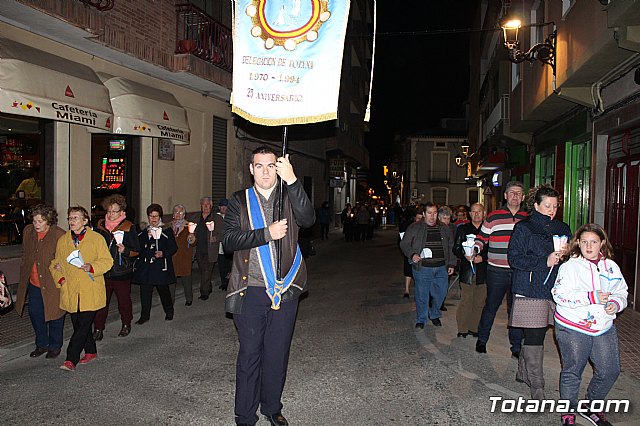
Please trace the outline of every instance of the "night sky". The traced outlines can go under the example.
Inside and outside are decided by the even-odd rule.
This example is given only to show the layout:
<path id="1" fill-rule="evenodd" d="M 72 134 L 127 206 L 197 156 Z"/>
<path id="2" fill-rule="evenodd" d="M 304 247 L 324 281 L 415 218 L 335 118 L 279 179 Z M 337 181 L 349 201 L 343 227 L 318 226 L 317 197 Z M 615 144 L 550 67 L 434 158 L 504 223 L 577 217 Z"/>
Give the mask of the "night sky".
<path id="1" fill-rule="evenodd" d="M 441 118 L 464 118 L 464 103 L 468 98 L 469 76 L 469 31 L 452 32 L 447 30 L 468 29 L 472 27 L 478 0 L 437 1 L 429 0 L 403 2 L 383 0 L 377 2 L 378 11 L 374 76 L 371 111 L 371 131 L 364 138 L 370 154 L 370 181 L 378 193 L 382 184 L 382 165 L 388 162 L 393 153 L 393 134 L 404 134 L 422 131 L 437 126 Z"/>

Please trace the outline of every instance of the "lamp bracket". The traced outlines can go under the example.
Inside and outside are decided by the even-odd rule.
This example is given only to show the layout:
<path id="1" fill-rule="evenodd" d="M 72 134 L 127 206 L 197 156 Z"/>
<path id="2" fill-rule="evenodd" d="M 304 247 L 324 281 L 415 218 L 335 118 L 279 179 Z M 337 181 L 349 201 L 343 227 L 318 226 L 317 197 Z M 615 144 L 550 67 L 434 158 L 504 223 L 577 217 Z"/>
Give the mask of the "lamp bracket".
<path id="1" fill-rule="evenodd" d="M 519 51 L 519 43 L 511 43 L 506 46 L 509 50 L 509 60 L 514 63 L 519 63 L 526 61 L 532 63 L 537 60 L 551 66 L 555 77 L 556 72 L 555 56 L 556 48 L 557 31 L 555 30 L 541 43 L 537 43 L 525 52 Z"/>

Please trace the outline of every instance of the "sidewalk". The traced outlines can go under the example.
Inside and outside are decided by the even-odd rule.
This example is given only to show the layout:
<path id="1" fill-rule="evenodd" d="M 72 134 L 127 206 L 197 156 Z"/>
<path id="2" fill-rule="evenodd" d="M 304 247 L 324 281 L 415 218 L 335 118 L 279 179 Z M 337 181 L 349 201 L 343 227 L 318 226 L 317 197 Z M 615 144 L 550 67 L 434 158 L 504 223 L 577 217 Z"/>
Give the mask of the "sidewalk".
<path id="1" fill-rule="evenodd" d="M 16 309 L 0 318 L 0 359 L 10 351 L 25 346 L 29 347 L 35 345 L 34 340 L 35 336 L 31 324 L 28 312 L 28 307 L 25 305 L 23 317 L 19 316 Z M 113 293 L 110 306 L 105 334 L 110 334 L 117 335 L 120 329 L 120 323 L 117 300 Z M 131 289 L 131 296 L 133 304 L 134 322 L 139 317 L 140 309 L 140 305 L 139 286 L 132 284 Z M 200 276 L 195 262 L 192 277 L 194 289 L 194 297 L 196 300 L 199 295 L 198 287 L 199 289 Z M 64 335 L 66 348 L 66 341 L 71 335 L 73 331 L 72 324 L 68 315 L 65 321 Z M 183 290 L 179 285 L 176 289 L 176 303 L 184 304 Z M 214 272 L 214 278 L 217 278 L 213 285 L 214 291 L 221 292 L 218 288 L 219 284 L 218 270 L 216 265 Z M 161 302 L 154 291 L 153 306 L 159 306 Z"/>

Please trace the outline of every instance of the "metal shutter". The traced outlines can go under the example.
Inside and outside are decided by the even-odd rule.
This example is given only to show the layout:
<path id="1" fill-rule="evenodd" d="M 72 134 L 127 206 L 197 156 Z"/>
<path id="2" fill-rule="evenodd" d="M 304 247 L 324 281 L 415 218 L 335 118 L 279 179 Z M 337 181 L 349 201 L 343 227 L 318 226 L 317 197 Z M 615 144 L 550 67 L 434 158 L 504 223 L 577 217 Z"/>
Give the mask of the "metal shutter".
<path id="1" fill-rule="evenodd" d="M 219 199 L 223 198 L 227 198 L 226 189 L 227 163 L 227 123 L 225 119 L 213 116 L 213 121 L 212 166 L 212 198 L 216 206 Z"/>

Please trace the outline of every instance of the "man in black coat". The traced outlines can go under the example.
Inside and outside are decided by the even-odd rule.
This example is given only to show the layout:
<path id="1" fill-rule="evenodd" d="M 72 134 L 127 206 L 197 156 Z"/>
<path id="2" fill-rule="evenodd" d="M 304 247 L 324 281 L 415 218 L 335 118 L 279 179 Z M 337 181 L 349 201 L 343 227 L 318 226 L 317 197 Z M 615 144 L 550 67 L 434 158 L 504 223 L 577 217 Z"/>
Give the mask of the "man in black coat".
<path id="1" fill-rule="evenodd" d="M 230 199 L 226 215 L 223 242 L 225 250 L 234 252 L 233 266 L 225 305 L 227 312 L 232 312 L 240 343 L 236 369 L 235 419 L 238 425 L 254 425 L 258 420 L 257 407 L 272 425 L 289 425 L 282 413 L 281 397 L 285 382 L 290 348 L 300 294 L 306 289 L 306 268 L 297 242 L 299 229 L 312 226 L 315 220 L 315 212 L 300 182 L 296 177 L 288 156 L 277 158 L 274 150 L 263 146 L 253 151 L 250 171 L 254 178 L 254 186 L 243 191 L 236 192 Z M 278 216 L 280 193 L 278 186 L 278 176 L 285 182 L 282 200 L 282 218 Z M 281 249 L 281 275 L 277 276 L 275 259 L 278 245 Z"/>
<path id="2" fill-rule="evenodd" d="M 469 236 L 471 242 L 470 249 L 473 253 L 473 242 L 480 231 L 485 215 L 484 205 L 476 203 L 471 206 L 470 215 L 472 221 L 457 226 L 454 242 L 453 253 L 461 260 L 459 277 L 461 286 L 461 301 L 456 314 L 458 329 L 457 336 L 465 338 L 469 334 L 477 338 L 478 323 L 480 319 L 486 298 L 487 246 L 484 247 L 483 252 L 476 255 L 467 256 L 462 244 L 466 242 Z"/>

